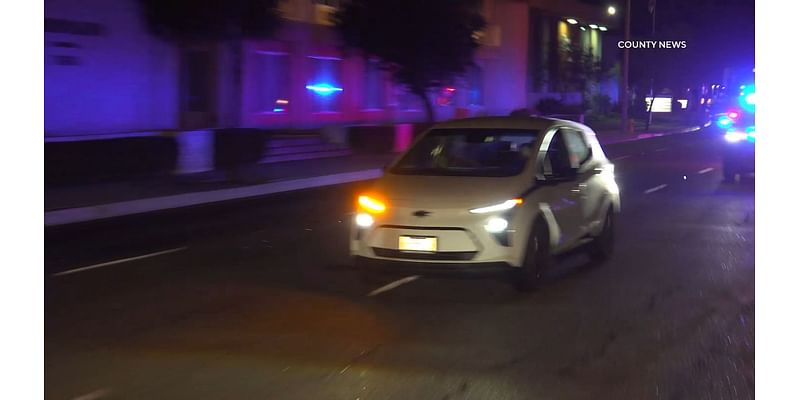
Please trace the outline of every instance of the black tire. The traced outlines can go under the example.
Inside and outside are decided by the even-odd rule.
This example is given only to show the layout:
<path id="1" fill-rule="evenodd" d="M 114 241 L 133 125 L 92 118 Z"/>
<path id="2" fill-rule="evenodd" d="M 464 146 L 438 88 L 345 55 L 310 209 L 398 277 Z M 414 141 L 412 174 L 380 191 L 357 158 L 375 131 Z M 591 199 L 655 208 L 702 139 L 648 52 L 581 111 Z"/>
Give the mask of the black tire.
<path id="1" fill-rule="evenodd" d="M 599 235 L 593 239 L 588 248 L 588 254 L 593 261 L 602 263 L 608 260 L 613 255 L 614 247 L 614 234 L 615 226 L 613 209 L 609 209 L 606 214 L 603 224 L 603 227 Z"/>
<path id="2" fill-rule="evenodd" d="M 542 219 L 537 219 L 533 226 L 531 234 L 529 236 L 523 265 L 514 271 L 514 285 L 516 289 L 523 292 L 527 292 L 535 290 L 541 282 L 542 275 L 550 266 L 552 259 L 550 252 L 549 235 L 546 223 Z"/>

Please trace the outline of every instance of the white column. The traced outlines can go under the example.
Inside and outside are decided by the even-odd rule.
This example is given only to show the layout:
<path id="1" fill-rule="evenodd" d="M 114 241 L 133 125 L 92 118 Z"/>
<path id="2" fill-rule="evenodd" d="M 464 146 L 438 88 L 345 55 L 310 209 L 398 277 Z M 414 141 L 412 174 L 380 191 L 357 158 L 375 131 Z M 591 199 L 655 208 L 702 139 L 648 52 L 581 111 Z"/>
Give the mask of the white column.
<path id="1" fill-rule="evenodd" d="M 177 163 L 175 174 L 188 174 L 209 171 L 214 169 L 214 132 L 211 130 L 181 131 L 175 136 L 178 149 Z"/>
<path id="2" fill-rule="evenodd" d="M 332 143 L 341 145 L 346 146 L 348 143 L 348 135 L 347 128 L 343 126 L 333 125 L 327 125 L 322 128 L 321 132 L 323 137 L 328 143 Z"/>

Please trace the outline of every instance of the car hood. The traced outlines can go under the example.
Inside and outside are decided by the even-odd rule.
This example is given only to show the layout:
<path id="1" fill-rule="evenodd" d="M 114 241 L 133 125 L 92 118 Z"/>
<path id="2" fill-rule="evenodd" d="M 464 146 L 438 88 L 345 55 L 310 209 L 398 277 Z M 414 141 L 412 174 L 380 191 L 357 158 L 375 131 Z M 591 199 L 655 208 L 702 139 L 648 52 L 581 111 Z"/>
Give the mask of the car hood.
<path id="1" fill-rule="evenodd" d="M 423 207 L 435 209 L 462 208 L 480 207 L 501 202 L 518 196 L 531 185 L 525 185 L 526 180 L 523 176 L 505 177 L 483 177 L 400 175 L 388 174 L 381 178 L 373 188 L 374 193 L 386 199 L 389 203 L 399 207 Z"/>

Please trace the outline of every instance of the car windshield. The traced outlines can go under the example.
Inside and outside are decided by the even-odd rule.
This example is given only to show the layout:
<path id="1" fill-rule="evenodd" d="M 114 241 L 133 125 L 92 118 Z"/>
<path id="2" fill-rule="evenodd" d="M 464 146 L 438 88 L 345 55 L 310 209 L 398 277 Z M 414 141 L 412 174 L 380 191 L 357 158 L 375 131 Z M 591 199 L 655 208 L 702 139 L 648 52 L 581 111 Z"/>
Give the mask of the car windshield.
<path id="1" fill-rule="evenodd" d="M 522 172 L 533 151 L 532 147 L 537 137 L 538 130 L 508 129 L 460 128 L 458 129 L 436 129 L 427 133 L 424 138 L 415 144 L 389 172 L 397 174 L 418 175 L 466 176 L 514 176 Z"/>

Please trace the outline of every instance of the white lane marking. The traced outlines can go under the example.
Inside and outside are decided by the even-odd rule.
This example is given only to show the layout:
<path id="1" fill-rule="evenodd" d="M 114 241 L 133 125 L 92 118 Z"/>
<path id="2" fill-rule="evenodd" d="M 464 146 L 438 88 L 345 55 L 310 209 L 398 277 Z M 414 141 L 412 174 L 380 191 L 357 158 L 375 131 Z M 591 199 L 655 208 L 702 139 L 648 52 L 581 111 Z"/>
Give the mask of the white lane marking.
<path id="1" fill-rule="evenodd" d="M 630 155 L 622 155 L 624 156 L 620 156 L 615 158 L 610 159 L 613 161 L 623 160 L 624 159 L 629 158 L 632 156 Z"/>
<path id="2" fill-rule="evenodd" d="M 663 184 L 652 188 L 648 189 L 644 191 L 644 194 L 649 194 L 662 189 L 666 188 L 669 185 L 665 184 Z"/>
<path id="3" fill-rule="evenodd" d="M 414 281 L 419 278 L 418 274 L 413 276 L 409 276 L 392 282 L 388 284 L 374 290 L 368 294 L 368 298 L 369 297 L 375 296 L 379 294 L 396 288 L 400 286 Z"/>
<path id="4" fill-rule="evenodd" d="M 73 398 L 72 400 L 95 400 L 107 396 L 111 394 L 111 390 L 107 389 L 99 389 L 92 392 Z"/>
<path id="5" fill-rule="evenodd" d="M 126 262 L 138 260 L 157 256 L 185 250 L 188 247 L 180 247 L 172 249 L 156 252 L 138 256 L 121 259 L 92 265 L 68 270 L 53 274 L 52 276 L 59 276 L 76 273 L 98 268 L 114 265 Z"/>
<path id="6" fill-rule="evenodd" d="M 664 148 L 659 148 L 654 151 L 656 152 L 666 151 L 670 148 L 668 147 L 662 147 Z"/>
<path id="7" fill-rule="evenodd" d="M 715 169 L 710 167 L 701 170 L 696 173 L 700 174 L 704 174 L 712 171 Z"/>

